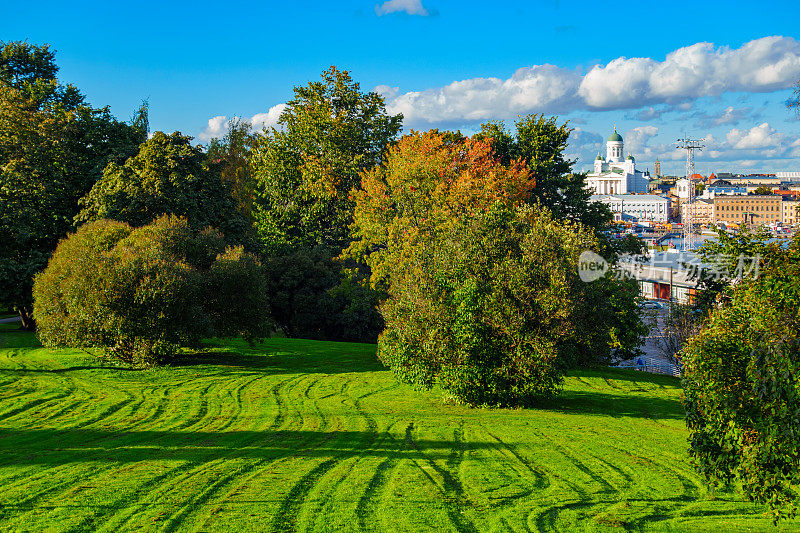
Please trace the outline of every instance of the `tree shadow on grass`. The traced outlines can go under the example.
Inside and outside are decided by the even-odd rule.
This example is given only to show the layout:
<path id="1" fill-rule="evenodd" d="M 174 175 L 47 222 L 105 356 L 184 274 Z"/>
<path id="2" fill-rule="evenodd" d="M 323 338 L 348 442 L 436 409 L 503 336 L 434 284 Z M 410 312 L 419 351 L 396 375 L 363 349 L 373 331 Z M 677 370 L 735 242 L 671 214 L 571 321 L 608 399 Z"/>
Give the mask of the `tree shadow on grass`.
<path id="1" fill-rule="evenodd" d="M 332 374 L 382 371 L 387 369 L 376 358 L 374 345 L 279 338 L 252 346 L 240 341 L 232 343 L 216 340 L 205 343 L 206 347 L 211 349 L 181 354 L 169 363 L 170 366 L 180 367 L 191 366 L 214 366 L 257 371 L 273 374 L 300 373 L 319 373 Z"/>
<path id="2" fill-rule="evenodd" d="M 679 399 L 674 399 L 644 394 L 618 394 L 594 391 L 574 391 L 566 390 L 556 397 L 542 403 L 539 407 L 551 410 L 572 414 L 607 416 L 618 418 L 625 417 L 681 420 L 685 417 L 685 412 Z"/>
<path id="3" fill-rule="evenodd" d="M 641 384 L 654 385 L 658 387 L 671 387 L 675 388 L 680 386 L 680 378 L 663 374 L 659 374 L 628 369 L 623 369 L 612 367 L 605 367 L 598 369 L 581 369 L 571 370 L 567 373 L 569 377 L 584 378 L 606 378 L 633 384 Z"/>

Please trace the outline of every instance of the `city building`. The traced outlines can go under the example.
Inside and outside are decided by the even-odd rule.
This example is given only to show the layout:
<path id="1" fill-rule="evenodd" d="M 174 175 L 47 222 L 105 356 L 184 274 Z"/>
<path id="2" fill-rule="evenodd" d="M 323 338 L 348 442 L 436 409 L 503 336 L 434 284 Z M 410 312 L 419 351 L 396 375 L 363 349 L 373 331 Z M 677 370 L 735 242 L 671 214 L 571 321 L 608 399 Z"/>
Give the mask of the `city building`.
<path id="1" fill-rule="evenodd" d="M 677 198 L 682 202 L 683 201 L 688 200 L 692 184 L 688 178 L 682 178 L 675 181 L 675 189 L 674 193 Z"/>
<path id="2" fill-rule="evenodd" d="M 681 221 L 686 221 L 688 212 L 691 210 L 693 224 L 709 224 L 714 222 L 714 203 L 713 199 L 703 198 L 699 198 L 691 203 L 683 203 L 680 205 L 681 215 Z"/>
<path id="3" fill-rule="evenodd" d="M 617 195 L 635 193 L 648 193 L 650 177 L 648 173 L 640 171 L 635 168 L 635 158 L 631 155 L 624 156 L 624 142 L 622 136 L 617 133 L 616 128 L 607 141 L 606 156 L 598 155 L 594 163 L 594 171 L 586 175 L 585 186 L 596 194 L 601 195 Z"/>
<path id="4" fill-rule="evenodd" d="M 656 195 L 644 194 L 616 194 L 612 195 L 591 195 L 590 202 L 601 202 L 608 205 L 614 215 L 614 221 L 645 222 L 654 222 L 665 223 L 669 221 L 670 201 L 666 198 Z"/>
<path id="5" fill-rule="evenodd" d="M 704 264 L 700 258 L 691 252 L 679 252 L 673 250 L 665 252 L 651 252 L 644 262 L 634 258 L 624 257 L 619 262 L 618 267 L 624 275 L 629 276 L 637 280 L 641 296 L 648 299 L 655 299 L 666 300 L 686 304 L 692 304 L 697 293 L 698 276 L 696 275 L 702 269 L 709 269 L 712 265 Z"/>
<path id="6" fill-rule="evenodd" d="M 800 211 L 798 208 L 800 205 L 800 200 L 795 196 L 790 196 L 788 197 L 783 197 L 781 204 L 781 210 L 782 212 L 781 221 L 784 226 L 789 226 L 795 228 L 800 227 Z"/>
<path id="7" fill-rule="evenodd" d="M 661 164 L 659 159 L 656 159 L 654 169 L 654 173 L 656 178 L 662 177 L 661 176 Z"/>
<path id="8" fill-rule="evenodd" d="M 714 197 L 714 223 L 758 225 L 774 225 L 781 222 L 782 214 L 781 202 L 782 197 L 777 195 L 727 195 Z"/>
<path id="9" fill-rule="evenodd" d="M 721 182 L 717 181 L 717 184 L 707 186 L 702 193 L 702 197 L 712 199 L 719 195 L 747 195 L 747 187 L 719 184 Z"/>

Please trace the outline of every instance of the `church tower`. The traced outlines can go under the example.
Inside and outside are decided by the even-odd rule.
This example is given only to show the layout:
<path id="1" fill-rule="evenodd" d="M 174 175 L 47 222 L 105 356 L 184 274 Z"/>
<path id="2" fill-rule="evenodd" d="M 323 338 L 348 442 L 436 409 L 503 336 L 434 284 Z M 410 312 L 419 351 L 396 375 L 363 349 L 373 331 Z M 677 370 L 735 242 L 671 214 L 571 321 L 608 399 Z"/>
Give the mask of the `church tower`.
<path id="1" fill-rule="evenodd" d="M 622 136 L 618 134 L 615 127 L 613 132 L 609 137 L 607 143 L 607 150 L 606 161 L 610 163 L 620 163 L 623 159 L 623 152 L 624 144 Z"/>
<path id="2" fill-rule="evenodd" d="M 655 168 L 654 170 L 656 178 L 659 178 L 661 175 L 661 165 L 659 159 L 656 159 L 655 164 Z"/>

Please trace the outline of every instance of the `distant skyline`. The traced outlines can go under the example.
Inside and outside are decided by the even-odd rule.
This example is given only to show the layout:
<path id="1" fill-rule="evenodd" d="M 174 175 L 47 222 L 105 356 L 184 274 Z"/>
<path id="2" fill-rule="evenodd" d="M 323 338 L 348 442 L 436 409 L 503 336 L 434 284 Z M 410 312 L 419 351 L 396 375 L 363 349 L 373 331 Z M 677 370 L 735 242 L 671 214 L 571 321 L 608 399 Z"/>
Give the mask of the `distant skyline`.
<path id="1" fill-rule="evenodd" d="M 143 98 L 150 101 L 152 130 L 181 131 L 203 142 L 223 132 L 232 116 L 249 117 L 258 127 L 274 124 L 294 85 L 305 85 L 331 64 L 350 71 L 363 88 L 384 94 L 390 112 L 403 112 L 405 129 L 452 128 L 471 134 L 485 120 L 505 120 L 510 127 L 517 115 L 539 112 L 558 115 L 576 128 L 568 154 L 578 160 L 575 170 L 588 170 L 616 124 L 639 168 L 652 170 L 658 157 L 664 174 L 683 174 L 683 157 L 674 140 L 684 135 L 704 139 L 707 148 L 697 156 L 697 171 L 705 175 L 711 172 L 800 171 L 800 119 L 784 106 L 793 83 L 800 78 L 800 36 L 795 2 L 699 2 L 691 6 L 660 2 L 593 2 L 562 0 L 518 3 L 422 0 L 262 3 L 233 2 L 225 4 L 202 1 L 122 3 L 92 2 L 12 4 L 3 7 L 0 40 L 27 40 L 33 43 L 50 43 L 57 52 L 61 80 L 78 86 L 94 106 L 110 105 L 115 116 L 128 119 Z"/>

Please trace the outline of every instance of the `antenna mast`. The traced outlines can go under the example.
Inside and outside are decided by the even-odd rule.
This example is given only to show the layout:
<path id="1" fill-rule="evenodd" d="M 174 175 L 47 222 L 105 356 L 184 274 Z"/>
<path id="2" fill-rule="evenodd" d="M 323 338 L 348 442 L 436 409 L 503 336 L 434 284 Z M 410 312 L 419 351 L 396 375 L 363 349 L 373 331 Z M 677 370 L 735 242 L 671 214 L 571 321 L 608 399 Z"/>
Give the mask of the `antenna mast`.
<path id="1" fill-rule="evenodd" d="M 691 177 L 695 174 L 694 153 L 695 150 L 702 150 L 703 146 L 699 140 L 692 139 L 685 137 L 677 140 L 678 144 L 677 148 L 687 150 L 686 169 L 686 177 L 689 187 L 685 220 L 682 220 L 683 226 L 683 251 L 690 251 L 693 247 L 693 230 L 694 218 L 693 216 L 695 196 L 695 187 Z"/>

